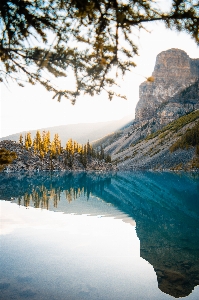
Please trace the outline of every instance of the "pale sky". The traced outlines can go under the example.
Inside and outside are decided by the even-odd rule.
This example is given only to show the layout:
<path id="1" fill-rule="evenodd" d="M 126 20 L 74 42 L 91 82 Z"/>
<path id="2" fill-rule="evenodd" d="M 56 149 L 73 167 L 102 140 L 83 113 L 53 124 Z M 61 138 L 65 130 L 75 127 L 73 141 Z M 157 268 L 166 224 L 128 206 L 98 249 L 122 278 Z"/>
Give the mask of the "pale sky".
<path id="1" fill-rule="evenodd" d="M 34 86 L 28 85 L 22 89 L 11 82 L 8 90 L 3 83 L 0 83 L 0 114 L 1 118 L 0 127 L 0 137 L 4 137 L 11 134 L 36 129 L 53 126 L 63 125 L 73 123 L 88 123 L 97 122 L 120 119 L 128 115 L 132 115 L 132 119 L 134 118 L 135 108 L 139 98 L 139 86 L 141 82 L 145 81 L 145 77 L 149 77 L 153 71 L 157 54 L 171 48 L 178 48 L 183 50 L 192 58 L 199 58 L 199 48 L 191 38 L 186 33 L 177 33 L 167 29 L 160 23 L 149 24 L 148 28 L 151 32 L 142 31 L 137 41 L 139 48 L 139 57 L 134 58 L 137 66 L 132 72 L 127 74 L 121 82 L 120 94 L 125 94 L 127 97 L 127 101 L 122 99 L 115 98 L 110 102 L 105 94 L 95 97 L 90 97 L 86 96 L 79 98 L 74 106 L 64 97 L 60 103 L 52 99 L 52 94 L 48 92 L 42 87 L 38 85 Z M 70 76 L 67 77 L 70 79 L 62 78 L 61 81 L 62 85 L 67 89 L 67 85 L 71 86 Z"/>

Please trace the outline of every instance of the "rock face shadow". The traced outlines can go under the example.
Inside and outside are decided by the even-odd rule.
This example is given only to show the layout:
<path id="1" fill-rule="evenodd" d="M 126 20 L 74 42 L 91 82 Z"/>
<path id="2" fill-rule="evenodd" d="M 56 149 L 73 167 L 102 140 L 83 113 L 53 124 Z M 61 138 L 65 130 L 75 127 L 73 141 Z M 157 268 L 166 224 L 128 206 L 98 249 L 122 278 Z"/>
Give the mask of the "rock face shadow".
<path id="1" fill-rule="evenodd" d="M 184 228 L 182 230 L 185 240 L 180 239 L 183 237 L 177 235 L 177 226 L 175 226 L 165 230 L 158 230 L 161 225 L 156 222 L 149 226 L 150 230 L 141 224 L 136 223 L 138 236 L 140 239 L 141 248 L 140 252 L 140 256 L 152 264 L 157 275 L 158 287 L 161 291 L 176 298 L 185 297 L 189 295 L 193 291 L 195 286 L 199 284 L 199 243 L 198 232 L 197 235 L 197 240 L 195 234 Z M 148 238 L 149 234 L 151 238 Z"/>
<path id="2" fill-rule="evenodd" d="M 140 206 L 140 211 L 136 211 L 136 216 L 134 216 L 136 223 L 136 228 L 137 234 L 140 240 L 140 256 L 149 262 L 153 266 L 157 276 L 158 286 L 161 291 L 176 298 L 185 297 L 189 295 L 199 283 L 199 214 L 198 187 L 199 182 L 198 179 L 186 182 L 185 178 L 174 175 L 167 176 L 165 173 L 165 177 L 159 184 L 159 191 L 151 197 L 143 199 Z M 147 191 L 150 196 L 150 190 L 155 191 L 155 180 Z M 170 194 L 164 192 L 165 181 Z M 192 185 L 192 193 L 187 191 L 189 183 Z M 187 177 L 188 180 L 192 179 Z"/>
<path id="3" fill-rule="evenodd" d="M 172 296 L 176 298 L 185 297 L 187 296 L 193 291 L 194 287 L 195 280 L 192 281 L 193 277 L 192 275 L 190 279 L 188 272 L 185 273 L 187 274 L 183 274 L 179 272 L 166 270 L 162 271 L 156 270 L 157 277 L 158 281 L 158 286 L 161 291 Z"/>

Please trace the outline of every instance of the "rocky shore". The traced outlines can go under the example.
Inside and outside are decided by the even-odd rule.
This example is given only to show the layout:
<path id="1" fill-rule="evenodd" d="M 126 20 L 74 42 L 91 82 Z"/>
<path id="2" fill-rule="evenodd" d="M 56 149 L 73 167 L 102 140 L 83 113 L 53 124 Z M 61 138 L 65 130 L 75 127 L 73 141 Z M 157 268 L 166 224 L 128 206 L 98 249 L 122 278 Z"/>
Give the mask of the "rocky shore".
<path id="1" fill-rule="evenodd" d="M 74 159 L 70 168 L 67 163 L 64 151 L 59 155 L 55 158 L 51 158 L 49 154 L 45 155 L 43 159 L 39 155 L 35 154 L 33 149 L 26 150 L 26 148 L 19 143 L 9 140 L 4 140 L 0 142 L 0 149 L 5 149 L 16 153 L 17 158 L 13 160 L 11 164 L 3 166 L 3 172 L 17 172 L 26 171 L 30 172 L 49 171 L 68 171 L 72 170 L 77 171 L 93 171 L 91 170 L 102 172 L 109 171 L 113 171 L 117 169 L 116 166 L 111 163 L 106 163 L 105 160 L 101 160 L 91 157 L 89 157 L 85 168 L 79 160 L 78 154 L 74 154 Z"/>

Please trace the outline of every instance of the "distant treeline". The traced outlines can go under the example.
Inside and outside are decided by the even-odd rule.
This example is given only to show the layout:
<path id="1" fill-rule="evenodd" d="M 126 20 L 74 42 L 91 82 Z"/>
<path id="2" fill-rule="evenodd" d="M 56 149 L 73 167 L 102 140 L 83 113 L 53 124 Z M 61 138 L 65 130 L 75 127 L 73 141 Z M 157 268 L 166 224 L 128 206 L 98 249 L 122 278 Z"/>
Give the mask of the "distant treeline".
<path id="1" fill-rule="evenodd" d="M 32 139 L 30 131 L 24 136 L 21 134 L 19 138 L 19 143 L 23 146 L 28 150 L 33 150 L 35 154 L 38 154 L 42 159 L 47 155 L 54 159 L 58 157 L 63 153 L 68 163 L 68 165 L 72 165 L 75 156 L 80 159 L 79 160 L 85 167 L 89 158 L 95 158 L 101 160 L 105 159 L 105 162 L 111 162 L 111 155 L 105 155 L 104 150 L 102 147 L 98 150 L 95 150 L 89 142 L 89 141 L 85 144 L 79 144 L 71 139 L 69 139 L 65 146 L 65 148 L 61 146 L 61 141 L 58 134 L 55 134 L 52 142 L 50 138 L 50 131 L 40 133 L 40 131 L 37 131 L 35 137 Z"/>

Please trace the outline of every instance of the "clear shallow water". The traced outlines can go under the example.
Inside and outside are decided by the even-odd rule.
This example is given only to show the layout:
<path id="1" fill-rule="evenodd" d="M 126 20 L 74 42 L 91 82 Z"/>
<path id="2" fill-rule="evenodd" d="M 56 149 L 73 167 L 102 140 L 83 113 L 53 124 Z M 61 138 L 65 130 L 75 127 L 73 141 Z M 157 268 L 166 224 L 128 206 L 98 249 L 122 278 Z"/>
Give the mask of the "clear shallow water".
<path id="1" fill-rule="evenodd" d="M 199 177 L 190 175 L 166 173 L 136 173 L 100 174 L 73 174 L 39 174 L 32 176 L 5 174 L 0 174 L 1 240 L 1 258 L 0 299 L 104 299 L 173 299 L 181 297 L 188 299 L 199 299 L 199 247 Z"/>

